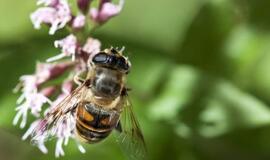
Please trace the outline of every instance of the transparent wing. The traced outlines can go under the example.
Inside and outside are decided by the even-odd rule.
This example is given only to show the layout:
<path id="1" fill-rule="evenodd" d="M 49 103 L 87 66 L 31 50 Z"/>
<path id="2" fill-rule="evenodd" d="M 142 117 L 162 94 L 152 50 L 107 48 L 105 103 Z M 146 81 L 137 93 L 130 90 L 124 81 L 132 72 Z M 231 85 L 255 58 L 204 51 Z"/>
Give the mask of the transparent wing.
<path id="1" fill-rule="evenodd" d="M 72 93 L 67 96 L 57 105 L 50 111 L 48 113 L 45 117 L 46 120 L 54 122 L 55 121 L 62 116 L 66 114 L 74 109 L 76 109 L 75 108 L 79 101 L 80 102 L 84 94 L 85 88 L 85 86 L 83 85 L 81 85 L 72 92 Z"/>
<path id="2" fill-rule="evenodd" d="M 128 158 L 130 160 L 143 160 L 147 159 L 146 156 L 147 154 L 146 147 L 143 135 L 138 122 L 135 116 L 133 111 L 131 102 L 127 96 L 125 96 L 123 100 L 124 105 L 124 109 L 122 115 L 121 113 L 120 125 L 119 123 L 116 129 L 119 131 L 120 135 L 117 135 L 117 141 L 119 144 L 122 150 Z"/>
<path id="3" fill-rule="evenodd" d="M 55 132 L 53 130 L 54 126 L 55 126 L 62 122 L 67 118 L 71 118 L 67 116 L 71 116 L 72 114 L 71 112 L 75 110 L 77 106 L 77 105 L 81 100 L 84 95 L 86 87 L 85 88 L 85 84 L 82 84 L 82 85 L 78 87 L 63 99 L 60 103 L 49 110 L 45 117 L 40 122 L 36 127 L 33 132 L 32 135 L 32 140 L 34 141 L 39 138 L 42 137 L 45 139 L 48 139 L 52 132 Z"/>

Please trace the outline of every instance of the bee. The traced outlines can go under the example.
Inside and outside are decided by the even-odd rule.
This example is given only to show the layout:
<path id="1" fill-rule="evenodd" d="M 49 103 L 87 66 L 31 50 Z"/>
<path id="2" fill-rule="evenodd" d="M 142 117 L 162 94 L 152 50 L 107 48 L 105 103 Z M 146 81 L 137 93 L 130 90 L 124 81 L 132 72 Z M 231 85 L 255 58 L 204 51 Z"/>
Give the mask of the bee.
<path id="1" fill-rule="evenodd" d="M 143 135 L 139 126 L 139 124 L 133 112 L 131 103 L 128 97 L 128 92 L 129 90 L 126 86 L 126 79 L 131 67 L 130 61 L 122 54 L 122 50 L 120 51 L 114 48 L 110 48 L 100 52 L 93 56 L 93 58 L 89 60 L 86 78 L 82 79 L 80 74 L 75 76 L 74 80 L 79 86 L 50 112 L 45 117 L 45 119 L 49 124 L 46 129 L 48 130 L 50 126 L 54 125 L 68 113 L 73 114 L 76 119 L 76 124 L 75 133 L 79 140 L 90 144 L 99 142 L 109 136 L 114 129 L 120 134 L 117 137 L 121 147 L 130 159 L 145 159 L 146 149 Z"/>

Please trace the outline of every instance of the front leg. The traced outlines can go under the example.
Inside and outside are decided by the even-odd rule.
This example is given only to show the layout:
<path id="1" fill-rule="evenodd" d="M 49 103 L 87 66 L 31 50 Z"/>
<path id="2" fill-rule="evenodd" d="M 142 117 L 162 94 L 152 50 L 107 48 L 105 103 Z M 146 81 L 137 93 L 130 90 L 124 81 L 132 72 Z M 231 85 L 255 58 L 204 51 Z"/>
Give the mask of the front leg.
<path id="1" fill-rule="evenodd" d="M 86 71 L 87 70 L 85 70 L 78 72 L 74 77 L 74 82 L 78 85 L 82 85 L 85 81 L 84 77 L 83 79 L 82 77 L 84 73 L 85 75 Z"/>
<path id="2" fill-rule="evenodd" d="M 131 91 L 131 88 L 125 87 L 124 86 L 121 92 L 121 96 L 128 96 L 128 92 Z"/>

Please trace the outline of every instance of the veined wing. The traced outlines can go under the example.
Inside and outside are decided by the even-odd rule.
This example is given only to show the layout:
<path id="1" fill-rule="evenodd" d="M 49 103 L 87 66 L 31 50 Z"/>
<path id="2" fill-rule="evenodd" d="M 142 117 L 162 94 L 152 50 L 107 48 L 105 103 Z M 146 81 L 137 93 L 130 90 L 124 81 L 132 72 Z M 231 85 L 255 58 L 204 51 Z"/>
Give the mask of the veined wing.
<path id="1" fill-rule="evenodd" d="M 132 105 L 127 95 L 123 97 L 124 109 L 122 114 L 121 112 L 121 117 L 120 122 L 117 129 L 120 133 L 120 135 L 117 135 L 117 141 L 119 144 L 122 150 L 129 159 L 130 160 L 143 160 L 147 159 L 147 154 L 146 147 L 143 135 L 138 122 L 134 114 L 132 107 Z"/>
<path id="2" fill-rule="evenodd" d="M 58 125 L 63 122 L 68 118 L 72 118 L 69 116 L 72 116 L 72 111 L 76 110 L 77 105 L 81 100 L 84 96 L 85 90 L 86 88 L 85 83 L 78 87 L 68 95 L 57 105 L 52 108 L 41 121 L 34 130 L 32 136 L 32 140 L 35 141 L 35 140 L 40 138 L 41 137 L 46 140 L 52 135 L 54 135 L 55 130 L 57 130 L 57 125 Z"/>

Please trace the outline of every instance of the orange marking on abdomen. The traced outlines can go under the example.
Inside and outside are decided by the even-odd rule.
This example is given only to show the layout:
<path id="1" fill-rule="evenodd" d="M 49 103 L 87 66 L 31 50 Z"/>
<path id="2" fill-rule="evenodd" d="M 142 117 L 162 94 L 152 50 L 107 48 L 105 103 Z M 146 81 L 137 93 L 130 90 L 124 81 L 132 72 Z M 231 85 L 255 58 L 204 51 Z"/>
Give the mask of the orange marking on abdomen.
<path id="1" fill-rule="evenodd" d="M 90 121 L 89 122 L 94 120 L 94 117 L 82 107 L 80 105 L 78 108 L 77 115 L 83 119 L 85 119 L 86 121 Z"/>

